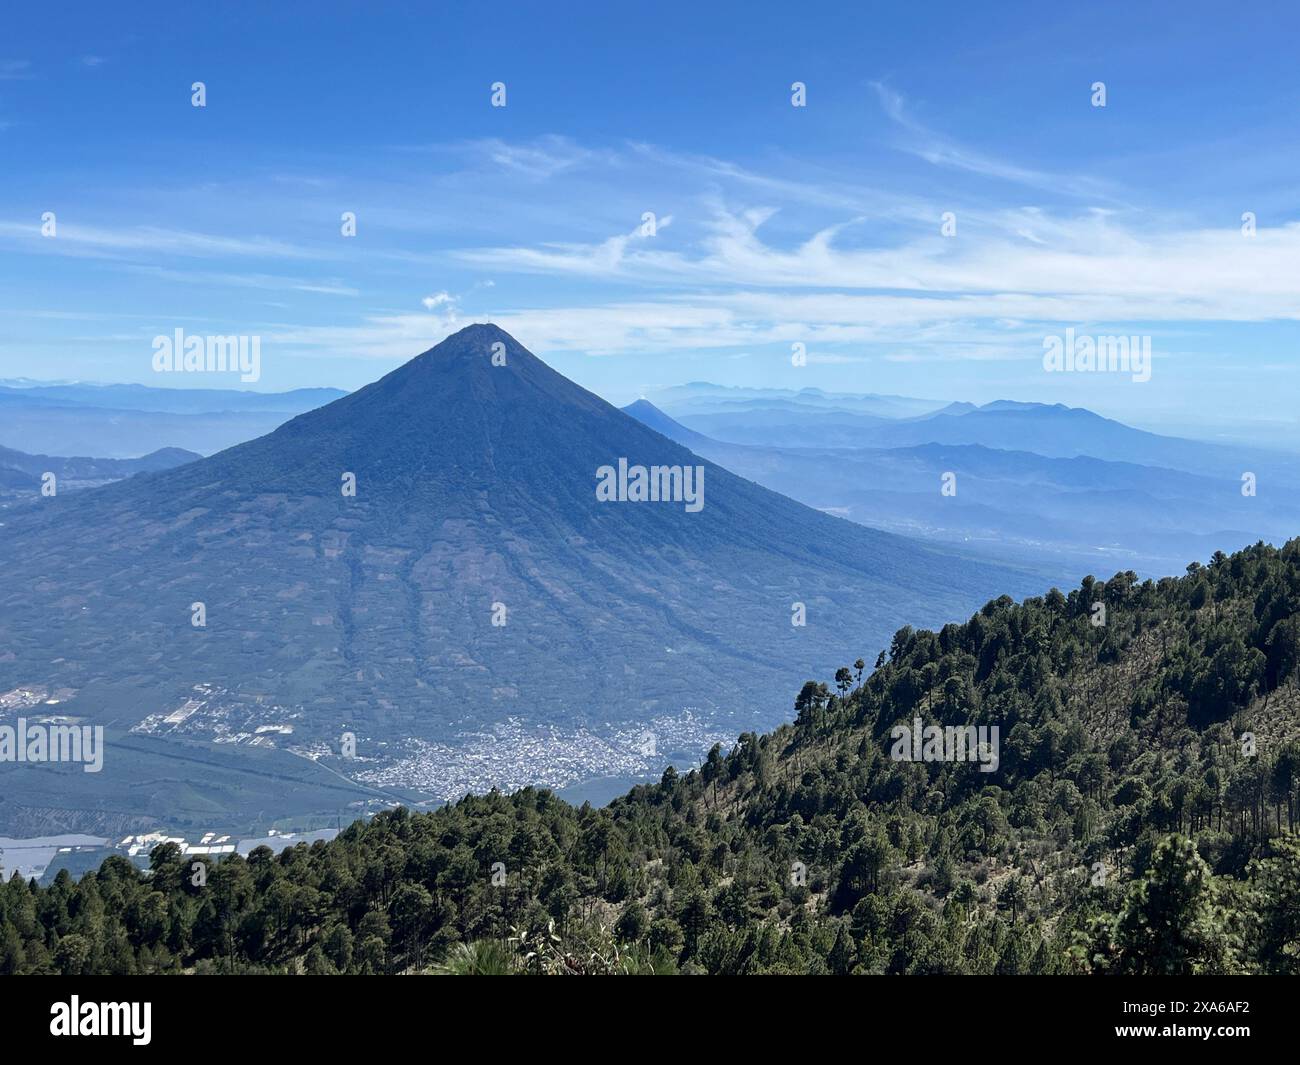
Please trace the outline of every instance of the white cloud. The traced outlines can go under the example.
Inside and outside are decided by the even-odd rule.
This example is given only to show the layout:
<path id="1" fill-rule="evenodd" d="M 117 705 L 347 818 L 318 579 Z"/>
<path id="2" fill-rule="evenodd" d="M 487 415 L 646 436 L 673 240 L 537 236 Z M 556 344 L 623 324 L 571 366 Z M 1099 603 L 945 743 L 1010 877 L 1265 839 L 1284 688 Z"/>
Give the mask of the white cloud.
<path id="1" fill-rule="evenodd" d="M 445 148 L 462 168 L 435 189 L 436 211 L 429 211 L 429 176 L 385 172 L 376 186 L 354 181 L 368 224 L 367 239 L 304 247 L 243 232 L 272 232 L 272 218 L 293 218 L 333 235 L 338 209 L 331 195 L 310 203 L 300 188 L 262 203 L 261 225 L 240 218 L 236 236 L 220 236 L 184 228 L 85 226 L 60 216 L 58 238 L 40 238 L 38 221 L 0 222 L 0 242 L 33 253 L 121 259 L 170 279 L 347 297 L 382 291 L 385 303 L 367 305 L 355 326 L 341 328 L 312 317 L 327 300 L 294 305 L 263 334 L 288 347 L 342 357 L 406 359 L 468 322 L 494 320 L 536 351 L 596 354 L 713 351 L 730 355 L 803 341 L 813 362 L 873 358 L 902 362 L 1038 358 L 1043 334 L 1066 324 L 1153 322 L 1168 332 L 1210 321 L 1297 320 L 1300 308 L 1291 289 L 1300 269 L 1300 223 L 1267 226 L 1248 239 L 1233 225 L 1201 227 L 1115 207 L 931 204 L 909 195 L 878 192 L 798 162 L 799 180 L 761 174 L 751 167 L 636 144 L 617 150 L 582 148 L 560 137 L 517 145 L 493 141 Z M 927 131 L 911 118 L 901 97 L 884 95 L 881 103 L 918 152 Z M 336 260 L 329 278 L 279 277 L 277 260 Z M 217 273 L 157 259 L 167 255 L 254 264 Z M 406 312 L 412 275 L 448 285 L 421 299 L 422 311 Z M 940 236 L 940 212 L 952 208 L 959 218 L 956 237 Z M 654 237 L 635 224 L 643 208 L 660 212 Z M 957 165 L 959 146 L 946 145 L 943 166 Z"/>
<path id="2" fill-rule="evenodd" d="M 477 142 L 490 164 L 515 171 L 531 179 L 547 179 L 584 164 L 596 157 L 596 153 L 583 149 L 567 138 L 548 136 L 529 144 L 512 144 L 496 139 Z"/>
<path id="3" fill-rule="evenodd" d="M 70 223 L 60 218 L 56 237 L 42 237 L 40 222 L 0 222 L 0 239 L 28 250 L 73 256 L 129 257 L 135 255 L 166 253 L 196 257 L 236 256 L 258 258 L 314 259 L 331 256 L 318 249 L 299 248 L 281 241 L 262 237 L 230 237 L 150 226 L 141 226 L 117 229 Z"/>
<path id="4" fill-rule="evenodd" d="M 632 276 L 640 266 L 653 268 L 657 263 L 670 272 L 682 259 L 674 253 L 662 253 L 650 247 L 659 233 L 673 225 L 674 215 L 667 214 L 654 220 L 654 235 L 645 230 L 646 222 L 629 232 L 614 236 L 595 244 L 544 244 L 534 247 L 523 246 L 461 250 L 452 254 L 459 261 L 479 267 L 500 266 L 505 269 L 526 273 L 561 274 L 596 277 Z"/>
<path id="5" fill-rule="evenodd" d="M 1096 179 L 1069 174 L 1050 173 L 1009 163 L 967 147 L 926 127 L 914 118 L 902 94 L 879 82 L 872 82 L 882 108 L 891 121 L 904 132 L 906 136 L 895 146 L 936 166 L 959 170 L 986 177 L 1043 190 L 1064 191 L 1090 198 L 1108 196 L 1107 187 Z"/>
<path id="6" fill-rule="evenodd" d="M 1108 211 L 1094 210 L 1061 218 L 1033 208 L 1007 211 L 981 227 L 965 227 L 957 237 L 925 236 L 887 247 L 844 246 L 857 220 L 824 227 L 793 246 L 780 247 L 762 240 L 760 229 L 775 213 L 771 208 L 716 214 L 694 248 L 685 251 L 656 248 L 653 241 L 618 237 L 598 243 L 465 250 L 455 254 L 461 261 L 514 272 L 580 276 L 683 286 L 745 286 L 794 292 L 811 289 L 888 293 L 872 300 L 872 310 L 890 319 L 926 320 L 945 315 L 1050 320 L 1256 320 L 1300 318 L 1291 280 L 1300 272 L 1300 222 L 1277 226 L 1246 239 L 1236 227 L 1142 232 L 1122 227 Z M 844 296 L 828 296 L 844 308 Z M 779 298 L 788 309 L 789 294 Z"/>
<path id="7" fill-rule="evenodd" d="M 308 279 L 258 273 L 235 273 L 170 269 L 144 264 L 127 264 L 122 268 L 135 273 L 141 273 L 179 283 L 242 288 L 253 288 L 276 291 L 295 291 L 325 295 L 355 297 L 360 295 L 359 291 L 336 278 L 318 279 Z"/>

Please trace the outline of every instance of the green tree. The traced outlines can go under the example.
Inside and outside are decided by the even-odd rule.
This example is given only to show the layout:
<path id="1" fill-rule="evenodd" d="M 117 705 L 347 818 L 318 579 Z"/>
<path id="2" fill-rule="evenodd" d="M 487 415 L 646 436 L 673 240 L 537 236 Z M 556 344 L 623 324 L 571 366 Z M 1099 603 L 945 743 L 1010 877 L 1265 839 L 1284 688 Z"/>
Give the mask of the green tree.
<path id="1" fill-rule="evenodd" d="M 1116 972 L 1140 975 L 1189 975 L 1232 971 L 1225 916 L 1217 904 L 1216 890 L 1210 870 L 1190 839 L 1172 834 L 1157 844 L 1148 873 L 1129 890 L 1115 926 L 1114 944 L 1117 955 Z"/>

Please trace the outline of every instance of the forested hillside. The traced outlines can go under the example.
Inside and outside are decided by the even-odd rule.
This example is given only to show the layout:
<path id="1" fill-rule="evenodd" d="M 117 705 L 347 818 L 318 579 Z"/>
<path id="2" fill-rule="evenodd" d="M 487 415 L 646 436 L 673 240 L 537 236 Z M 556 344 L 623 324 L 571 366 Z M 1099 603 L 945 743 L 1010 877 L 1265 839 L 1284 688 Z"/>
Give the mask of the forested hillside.
<path id="1" fill-rule="evenodd" d="M 968 621 L 931 632 L 903 628 L 870 673 L 860 661 L 797 693 L 793 722 L 768 736 L 742 735 L 729 755 L 715 748 L 704 766 L 637 788 L 605 809 L 573 808 L 544 790 L 473 797 L 432 813 L 391 812 L 352 826 L 333 842 L 231 858 L 201 870 L 170 845 L 155 850 L 148 875 L 116 857 L 76 883 L 64 872 L 46 889 L 13 878 L 0 891 L 0 972 L 361 972 L 997 973 L 1290 972 L 1300 970 L 1300 845 L 1294 835 L 1300 762 L 1300 540 L 1278 549 L 1261 544 L 1153 584 L 1125 573 L 1023 602 L 996 599 Z M 893 761 L 890 729 L 917 717 L 941 724 L 998 725 L 1001 739 L 996 772 L 973 763 Z"/>

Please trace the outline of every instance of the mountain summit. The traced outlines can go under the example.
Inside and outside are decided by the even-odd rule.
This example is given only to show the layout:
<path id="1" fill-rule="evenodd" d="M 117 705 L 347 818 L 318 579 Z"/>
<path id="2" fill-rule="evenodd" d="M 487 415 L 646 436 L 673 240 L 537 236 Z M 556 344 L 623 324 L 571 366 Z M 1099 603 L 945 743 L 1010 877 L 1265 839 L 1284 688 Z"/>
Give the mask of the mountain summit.
<path id="1" fill-rule="evenodd" d="M 24 575 L 0 593 L 0 693 L 25 684 L 76 691 L 65 709 L 92 719 L 104 715 L 171 740 L 275 743 L 325 757 L 346 729 L 380 767 L 413 742 L 458 746 L 465 735 L 512 721 L 520 727 L 613 733 L 685 714 L 722 737 L 781 720 L 798 685 L 878 649 L 902 623 L 935 623 L 961 615 L 997 593 L 1024 593 L 1035 582 L 1014 571 L 961 559 L 812 510 L 714 466 L 566 379 L 494 325 L 472 325 L 356 393 L 295 418 L 268 435 L 184 467 L 10 510 L 0 549 L 6 573 Z M 671 489 L 673 469 L 702 479 L 702 506 L 693 512 L 680 501 L 636 501 L 637 466 Z M 622 501 L 597 498 L 602 468 L 617 472 Z M 400 780 L 436 791 L 438 783 L 411 769 Z M 185 712 L 197 684 L 206 686 L 202 707 Z"/>

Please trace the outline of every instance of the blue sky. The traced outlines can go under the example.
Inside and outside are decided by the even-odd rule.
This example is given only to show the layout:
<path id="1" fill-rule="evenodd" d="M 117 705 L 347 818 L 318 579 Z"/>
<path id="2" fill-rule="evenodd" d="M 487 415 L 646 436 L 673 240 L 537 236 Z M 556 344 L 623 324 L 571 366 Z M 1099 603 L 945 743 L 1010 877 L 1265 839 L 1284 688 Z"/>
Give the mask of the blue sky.
<path id="1" fill-rule="evenodd" d="M 1282 5 L 1000 5 L 688 4 L 256 5 L 73 5 L 6 13 L 0 59 L 0 375 L 228 387 L 230 380 L 161 378 L 151 370 L 152 337 L 174 331 L 262 337 L 262 389 L 366 383 L 470 321 L 495 320 L 565 374 L 617 403 L 686 380 L 987 401 L 1003 397 L 1083 405 L 1141 425 L 1208 434 L 1249 421 L 1288 433 L 1295 428 L 1300 261 L 1300 79 L 1292 52 L 1300 18 Z M 1042 340 L 1065 331 L 1150 335 L 1156 363 L 1145 384 L 1120 374 L 1045 374 Z M 342 212 L 356 212 L 357 237 L 340 235 Z M 207 107 L 191 107 L 192 82 L 206 83 Z M 505 82 L 507 106 L 491 107 L 491 83 Z M 807 85 L 807 107 L 790 106 L 793 82 Z M 1106 108 L 1091 106 L 1093 82 L 1106 83 Z M 791 344 L 806 345 L 808 365 L 790 365 Z M 55 212 L 57 236 L 40 235 L 43 213 Z M 1257 234 L 1243 236 L 1241 214 L 1256 214 Z M 940 234 L 943 213 L 956 215 L 956 234 Z M 646 211 L 657 217 L 654 236 L 640 233 Z"/>

